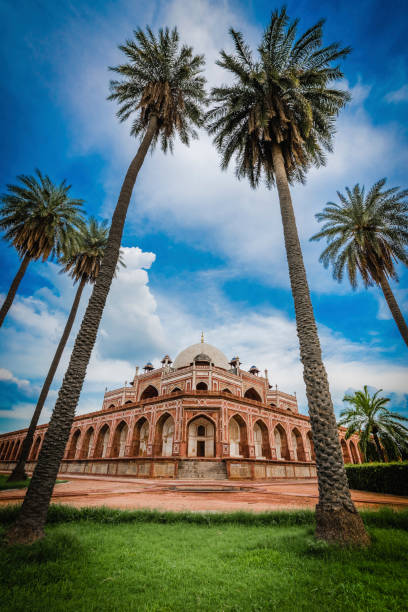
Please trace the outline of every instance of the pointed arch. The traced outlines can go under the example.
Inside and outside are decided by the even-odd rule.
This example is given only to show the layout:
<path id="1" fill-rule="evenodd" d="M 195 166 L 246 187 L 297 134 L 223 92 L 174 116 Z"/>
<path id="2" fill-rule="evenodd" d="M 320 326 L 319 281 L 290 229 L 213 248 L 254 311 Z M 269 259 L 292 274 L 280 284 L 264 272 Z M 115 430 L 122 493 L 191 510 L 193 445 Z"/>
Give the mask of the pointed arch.
<path id="1" fill-rule="evenodd" d="M 32 450 L 30 456 L 30 460 L 35 461 L 37 460 L 39 454 L 41 443 L 41 437 L 42 436 L 38 435 L 33 445 Z"/>
<path id="2" fill-rule="evenodd" d="M 110 434 L 110 427 L 106 422 L 99 430 L 95 447 L 94 454 L 94 458 L 102 458 L 106 457 L 106 453 L 107 453 Z"/>
<path id="3" fill-rule="evenodd" d="M 12 459 L 14 460 L 18 458 L 19 453 L 20 449 L 20 444 L 21 440 L 19 438 L 16 442 L 14 447 Z"/>
<path id="4" fill-rule="evenodd" d="M 310 454 L 311 461 L 315 461 L 316 459 L 315 453 L 314 444 L 311 431 L 308 431 L 306 435 L 306 439 L 308 446 Z"/>
<path id="5" fill-rule="evenodd" d="M 278 423 L 275 427 L 274 430 L 275 446 L 277 459 L 284 460 L 290 460 L 290 454 L 289 450 L 287 437 L 286 432 L 282 425 Z"/>
<path id="6" fill-rule="evenodd" d="M 155 435 L 155 452 L 157 456 L 172 456 L 172 450 L 174 435 L 174 429 L 175 425 L 173 416 L 170 413 L 166 412 L 157 420 Z"/>
<path id="7" fill-rule="evenodd" d="M 125 456 L 126 452 L 126 442 L 128 431 L 128 426 L 126 421 L 122 420 L 116 427 L 114 434 L 111 452 L 110 455 L 112 458 Z"/>
<path id="8" fill-rule="evenodd" d="M 244 396 L 245 398 L 260 402 L 262 403 L 262 399 L 259 393 L 252 387 L 245 391 Z"/>
<path id="9" fill-rule="evenodd" d="M 294 455 L 295 460 L 300 461 L 305 461 L 306 459 L 304 447 L 302 437 L 298 429 L 296 427 L 292 429 L 291 436 Z"/>
<path id="10" fill-rule="evenodd" d="M 4 460 L 6 459 L 8 451 L 9 444 L 10 444 L 9 440 L 5 440 L 7 441 L 4 441 L 1 453 L 1 459 Z"/>
<path id="11" fill-rule="evenodd" d="M 11 460 L 14 450 L 15 440 L 12 440 L 9 446 L 9 448 L 7 454 L 7 460 Z"/>
<path id="12" fill-rule="evenodd" d="M 206 391 L 208 390 L 208 386 L 205 382 L 201 381 L 196 386 L 196 390 L 201 391 Z"/>
<path id="13" fill-rule="evenodd" d="M 171 392 L 172 393 L 177 393 L 183 391 L 178 387 L 176 387 L 172 389 Z"/>
<path id="14" fill-rule="evenodd" d="M 87 430 L 84 436 L 84 437 L 81 449 L 81 455 L 80 453 L 81 458 L 86 459 L 89 457 L 92 451 L 92 448 L 94 440 L 95 432 L 93 427 L 92 426 L 87 429 Z"/>
<path id="15" fill-rule="evenodd" d="M 156 397 L 159 395 L 158 391 L 156 387 L 152 385 L 148 385 L 143 391 L 140 397 L 140 400 L 150 399 L 151 398 Z"/>
<path id="16" fill-rule="evenodd" d="M 188 443 L 188 456 L 193 457 L 215 457 L 215 424 L 213 420 L 204 415 L 197 415 L 190 420 L 187 425 Z"/>
<path id="17" fill-rule="evenodd" d="M 271 453 L 269 441 L 269 432 L 268 428 L 262 419 L 258 419 L 254 424 L 254 434 L 255 456 L 257 458 L 264 458 L 271 459 Z"/>
<path id="18" fill-rule="evenodd" d="M 77 429 L 72 436 L 69 448 L 68 457 L 70 459 L 74 459 L 75 457 L 78 446 L 80 435 L 81 437 L 81 430 Z"/>
<path id="19" fill-rule="evenodd" d="M 247 426 L 243 418 L 239 414 L 235 414 L 230 418 L 228 432 L 229 432 L 230 452 L 230 456 L 243 457 L 249 457 L 248 444 Z"/>
<path id="20" fill-rule="evenodd" d="M 135 457 L 147 455 L 147 447 L 149 435 L 149 422 L 146 417 L 141 417 L 135 424 L 133 430 L 132 442 L 131 451 L 131 456 Z"/>
<path id="21" fill-rule="evenodd" d="M 345 464 L 347 464 L 351 463 L 351 460 L 348 447 L 347 448 L 347 444 L 344 438 L 342 438 L 341 441 L 341 447 L 343 456 L 343 460 Z"/>
<path id="22" fill-rule="evenodd" d="M 221 391 L 224 393 L 232 394 L 232 392 L 229 388 L 225 388 Z"/>
<path id="23" fill-rule="evenodd" d="M 354 464 L 358 464 L 359 463 L 357 451 L 354 443 L 353 440 L 350 440 L 349 444 L 352 461 Z"/>

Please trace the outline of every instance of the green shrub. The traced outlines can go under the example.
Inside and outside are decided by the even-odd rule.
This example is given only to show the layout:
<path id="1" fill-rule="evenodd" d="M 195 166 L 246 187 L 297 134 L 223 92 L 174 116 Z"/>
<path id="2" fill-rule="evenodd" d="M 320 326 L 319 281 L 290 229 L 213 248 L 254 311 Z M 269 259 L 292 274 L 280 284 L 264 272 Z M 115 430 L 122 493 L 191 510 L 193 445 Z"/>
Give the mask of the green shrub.
<path id="1" fill-rule="evenodd" d="M 371 463 L 356 465 L 346 465 L 346 471 L 350 488 L 360 490 L 399 495 L 408 495 L 408 462 L 394 462 L 390 463 Z"/>

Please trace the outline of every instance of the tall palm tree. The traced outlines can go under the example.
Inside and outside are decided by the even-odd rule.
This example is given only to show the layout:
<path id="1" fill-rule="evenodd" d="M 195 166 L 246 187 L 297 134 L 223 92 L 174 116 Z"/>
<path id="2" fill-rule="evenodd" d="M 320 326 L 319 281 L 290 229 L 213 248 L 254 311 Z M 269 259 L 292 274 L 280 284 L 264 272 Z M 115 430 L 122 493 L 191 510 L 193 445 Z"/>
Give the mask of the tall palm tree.
<path id="1" fill-rule="evenodd" d="M 335 118 L 348 99 L 347 92 L 330 87 L 332 83 L 342 78 L 342 71 L 332 63 L 348 55 L 349 49 L 335 44 L 322 47 L 323 21 L 319 22 L 296 39 L 298 21 L 289 21 L 285 8 L 274 12 L 258 48 L 256 60 L 240 32 L 230 29 L 235 48 L 233 55 L 222 50 L 218 65 L 233 75 L 233 83 L 212 89 L 212 98 L 216 105 L 207 114 L 209 130 L 222 157 L 222 167 L 226 169 L 232 158 L 236 159 L 236 174 L 238 178 L 247 178 L 254 189 L 263 178 L 268 186 L 277 185 L 291 285 L 295 308 L 298 335 L 315 449 L 319 489 L 319 502 L 316 508 L 317 536 L 326 539 L 367 543 L 368 537 L 351 499 L 346 477 L 326 371 L 322 361 L 321 349 L 292 204 L 289 184 L 298 181 L 303 182 L 310 166 L 325 164 L 324 150 L 331 150 Z"/>
<path id="2" fill-rule="evenodd" d="M 163 151 L 171 150 L 176 134 L 186 146 L 192 138 L 198 137 L 194 127 L 203 124 L 203 106 L 206 102 L 205 80 L 201 74 L 205 57 L 193 54 L 192 48 L 185 45 L 180 46 L 178 30 L 160 29 L 157 36 L 148 27 L 146 33 L 140 29 L 134 31 L 134 39 L 126 41 L 120 48 L 127 57 L 127 63 L 112 69 L 122 78 L 111 82 L 111 99 L 119 103 L 118 117 L 122 121 L 134 116 L 130 134 L 141 137 L 141 144 L 127 171 L 113 216 L 107 245 L 100 272 L 98 276 L 76 340 L 71 357 L 46 434 L 39 458 L 19 515 L 7 536 L 10 542 L 28 542 L 42 536 L 48 508 L 59 467 L 69 435 L 92 350 L 117 263 L 126 215 L 135 182 L 148 150 L 159 142 Z"/>
<path id="3" fill-rule="evenodd" d="M 21 184 L 7 185 L 8 193 L 0 195 L 0 229 L 5 230 L 4 239 L 10 242 L 16 249 L 22 260 L 18 271 L 12 282 L 5 300 L 0 311 L 0 326 L 1 326 L 11 306 L 20 283 L 30 261 L 40 259 L 44 261 L 51 257 L 59 257 L 66 251 L 73 247 L 76 234 L 75 230 L 81 227 L 83 222 L 81 212 L 82 200 L 70 198 L 68 194 L 71 186 L 66 184 L 65 180 L 59 185 L 54 185 L 49 177 L 43 175 L 37 168 L 35 176 L 20 175 L 16 178 Z"/>
<path id="4" fill-rule="evenodd" d="M 388 282 L 389 278 L 398 280 L 395 264 L 398 260 L 408 266 L 408 190 L 399 191 L 399 187 L 384 189 L 386 178 L 375 183 L 366 195 L 364 187 L 356 184 L 352 190 L 346 187 L 346 196 L 337 191 L 340 205 L 329 201 L 322 212 L 316 215 L 317 220 L 324 223 L 322 230 L 314 235 L 311 240 L 327 239 L 328 245 L 320 256 L 320 260 L 326 268 L 333 264 L 333 277 L 340 282 L 346 272 L 353 289 L 357 288 L 357 278 L 359 272 L 366 287 L 376 284 L 380 286 L 403 339 L 408 347 L 408 327 Z"/>
<path id="5" fill-rule="evenodd" d="M 88 283 L 95 283 L 97 278 L 108 239 L 108 233 L 107 222 L 100 223 L 91 216 L 88 225 L 81 226 L 75 246 L 70 253 L 63 256 L 60 261 L 63 265 L 61 272 L 68 273 L 78 285 L 68 318 L 59 343 L 45 380 L 25 438 L 23 442 L 17 463 L 13 471 L 7 481 L 20 481 L 26 479 L 25 466 L 29 455 L 39 418 L 71 331 L 77 312 L 84 287 Z"/>
<path id="6" fill-rule="evenodd" d="M 341 412 L 339 425 L 347 426 L 346 439 L 357 433 L 360 437 L 360 445 L 366 458 L 372 435 L 379 460 L 385 462 L 384 447 L 394 456 L 401 458 L 408 452 L 408 428 L 401 423 L 401 421 L 408 422 L 408 418 L 390 410 L 386 406 L 390 398 L 380 396 L 382 388 L 371 395 L 366 385 L 363 391 L 358 391 L 351 395 L 346 394 L 342 400 L 350 405 Z"/>

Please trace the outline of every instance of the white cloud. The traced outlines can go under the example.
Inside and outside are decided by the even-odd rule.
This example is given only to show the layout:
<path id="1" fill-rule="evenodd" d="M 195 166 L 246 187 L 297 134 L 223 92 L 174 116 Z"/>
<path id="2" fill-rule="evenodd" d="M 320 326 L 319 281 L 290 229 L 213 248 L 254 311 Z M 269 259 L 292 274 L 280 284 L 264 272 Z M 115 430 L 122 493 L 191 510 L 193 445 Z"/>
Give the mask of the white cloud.
<path id="1" fill-rule="evenodd" d="M 142 359 L 148 351 L 159 351 L 163 334 L 160 321 L 156 313 L 156 302 L 149 289 L 147 271 L 155 261 L 155 254 L 141 251 L 138 247 L 125 248 L 123 249 L 126 268 L 121 268 L 112 285 L 89 367 L 83 391 L 84 407 L 80 401 L 79 412 L 89 411 L 90 403 L 94 411 L 99 408 L 105 386 L 113 387 L 122 385 L 125 379 L 130 380 L 134 373 L 135 359 Z M 54 353 L 73 298 L 72 284 L 70 294 L 65 295 L 67 288 L 62 284 L 62 296 L 40 287 L 33 297 L 28 299 L 17 296 L 10 313 L 13 320 L 18 320 L 18 326 L 5 326 L 2 330 L 2 362 L 9 367 L 0 369 L 0 380 L 14 382 L 22 390 L 30 389 L 33 394 L 38 394 Z M 75 325 L 64 353 L 40 421 L 48 420 L 63 375 L 67 367 L 74 340 L 90 293 L 89 287 L 82 300 Z M 34 408 L 31 404 L 17 402 L 12 411 L 4 410 L 0 417 L 28 419 Z M 42 274 L 53 284 L 57 285 L 62 282 L 55 265 L 42 264 L 49 269 Z M 95 402 L 90 399 L 94 395 L 98 398 Z"/>
<path id="2" fill-rule="evenodd" d="M 385 97 L 386 101 L 390 103 L 398 103 L 408 101 L 408 85 L 406 84 L 400 88 L 396 90 L 389 92 Z"/>
<path id="3" fill-rule="evenodd" d="M 30 386 L 30 381 L 26 379 L 20 379 L 14 376 L 12 372 L 9 370 L 4 368 L 0 368 L 0 381 L 6 382 L 10 382 L 16 384 L 19 388 L 26 389 Z"/>

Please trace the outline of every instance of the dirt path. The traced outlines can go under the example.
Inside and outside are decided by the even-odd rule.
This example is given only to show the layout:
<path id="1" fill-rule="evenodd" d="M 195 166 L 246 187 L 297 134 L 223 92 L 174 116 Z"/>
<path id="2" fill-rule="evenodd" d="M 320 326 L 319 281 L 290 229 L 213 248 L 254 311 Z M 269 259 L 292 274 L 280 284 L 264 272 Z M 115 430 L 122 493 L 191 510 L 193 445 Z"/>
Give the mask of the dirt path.
<path id="1" fill-rule="evenodd" d="M 145 480 L 130 478 L 118 478 L 75 476 L 69 475 L 69 482 L 56 484 L 52 501 L 76 506 L 107 506 L 126 509 L 153 508 L 161 510 L 224 511 L 244 510 L 261 511 L 289 508 L 314 508 L 318 498 L 317 482 L 308 480 L 287 480 L 268 482 L 234 481 L 160 480 Z M 352 497 L 357 506 L 375 509 L 385 506 L 401 509 L 408 509 L 408 497 L 397 496 L 357 491 L 352 491 Z M 26 490 L 0 491 L 0 504 L 21 503 Z"/>

